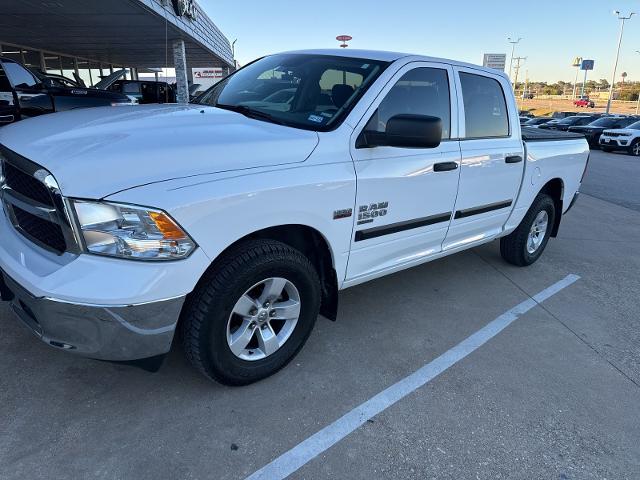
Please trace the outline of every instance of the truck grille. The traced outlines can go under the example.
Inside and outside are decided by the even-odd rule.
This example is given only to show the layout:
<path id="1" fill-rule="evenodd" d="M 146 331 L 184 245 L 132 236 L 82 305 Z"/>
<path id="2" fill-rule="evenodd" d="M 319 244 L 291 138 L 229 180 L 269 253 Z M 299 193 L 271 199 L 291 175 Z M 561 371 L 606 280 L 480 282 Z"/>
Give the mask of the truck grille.
<path id="1" fill-rule="evenodd" d="M 27 236 L 37 240 L 42 243 L 48 246 L 53 250 L 59 253 L 63 253 L 66 249 L 66 243 L 62 229 L 59 225 L 46 221 L 19 208 L 14 206 L 12 210 L 20 230 L 24 232 Z"/>
<path id="2" fill-rule="evenodd" d="M 10 221 L 15 229 L 26 238 L 41 247 L 60 255 L 66 252 L 77 252 L 78 244 L 67 215 L 65 203 L 50 173 L 38 165 L 22 157 L 0 145 L 0 165 L 3 179 L 0 185 L 0 195 L 4 209 Z"/>
<path id="3" fill-rule="evenodd" d="M 53 201 L 50 193 L 44 184 L 32 176 L 25 173 L 10 163 L 5 162 L 4 169 L 5 182 L 10 188 L 26 197 L 48 206 L 53 207 Z"/>

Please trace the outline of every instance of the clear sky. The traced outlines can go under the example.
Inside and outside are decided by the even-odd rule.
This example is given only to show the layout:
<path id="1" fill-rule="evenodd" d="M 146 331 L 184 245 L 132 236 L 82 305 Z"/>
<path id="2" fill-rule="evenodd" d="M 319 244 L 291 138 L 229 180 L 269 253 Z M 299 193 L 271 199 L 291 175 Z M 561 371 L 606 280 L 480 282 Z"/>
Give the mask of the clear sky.
<path id="1" fill-rule="evenodd" d="M 506 37 L 524 37 L 516 49 L 516 56 L 528 57 L 521 70 L 521 79 L 527 69 L 531 81 L 574 81 L 575 71 L 571 66 L 573 58 L 580 56 L 595 60 L 595 71 L 589 73 L 589 79 L 611 78 L 620 23 L 613 14 L 613 10 L 639 13 L 626 23 L 617 78 L 625 70 L 628 74 L 627 81 L 640 80 L 640 25 L 640 0 L 540 0 L 533 2 L 498 0 L 403 0 L 399 1 L 351 0 L 296 1 L 292 0 L 197 0 L 230 41 L 236 39 L 236 57 L 242 65 L 262 55 L 295 49 L 337 47 L 336 35 L 348 34 L 355 38 L 350 43 L 353 48 L 391 50 L 437 56 L 481 64 L 483 53 L 507 53 L 507 71 L 511 47 L 507 42 Z"/>

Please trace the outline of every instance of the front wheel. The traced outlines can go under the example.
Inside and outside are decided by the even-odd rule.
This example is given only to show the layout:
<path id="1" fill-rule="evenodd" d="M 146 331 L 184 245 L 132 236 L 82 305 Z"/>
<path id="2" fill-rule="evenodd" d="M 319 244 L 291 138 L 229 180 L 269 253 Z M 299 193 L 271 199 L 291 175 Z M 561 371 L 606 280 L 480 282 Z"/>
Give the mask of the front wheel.
<path id="1" fill-rule="evenodd" d="M 640 156 L 640 139 L 635 139 L 629 148 L 629 153 L 634 156 Z"/>
<path id="2" fill-rule="evenodd" d="M 545 194 L 539 194 L 520 224 L 513 233 L 500 239 L 500 249 L 503 259 L 516 266 L 528 266 L 534 263 L 539 259 L 547 245 L 557 214 L 554 201 L 551 197 Z"/>
<path id="3" fill-rule="evenodd" d="M 225 255 L 206 276 L 189 298 L 181 319 L 184 349 L 188 360 L 206 376 L 226 385 L 246 385 L 268 377 L 284 367 L 301 349 L 311 333 L 319 312 L 321 293 L 320 280 L 314 267 L 302 253 L 280 242 L 268 240 L 254 240 L 240 245 Z"/>

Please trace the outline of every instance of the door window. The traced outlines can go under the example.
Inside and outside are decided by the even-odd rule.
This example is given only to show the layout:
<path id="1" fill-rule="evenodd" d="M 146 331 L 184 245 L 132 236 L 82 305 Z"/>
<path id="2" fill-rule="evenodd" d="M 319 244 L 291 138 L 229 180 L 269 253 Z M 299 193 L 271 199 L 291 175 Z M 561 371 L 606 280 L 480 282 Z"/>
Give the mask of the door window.
<path id="1" fill-rule="evenodd" d="M 506 100 L 500 83 L 495 79 L 479 75 L 461 72 L 460 77 L 465 113 L 466 138 L 481 138 L 504 137 L 509 136 L 509 121 Z"/>
<path id="2" fill-rule="evenodd" d="M 442 119 L 442 139 L 449 139 L 451 128 L 451 112 L 449 86 L 447 71 L 443 69 L 423 67 L 414 69 L 408 72 L 395 84 L 381 103 L 365 128 L 366 131 L 384 132 L 388 121 L 391 117 L 402 114 L 410 114 L 434 116 Z"/>
<path id="3" fill-rule="evenodd" d="M 31 73 L 19 64 L 12 62 L 6 62 L 5 60 L 2 64 L 9 79 L 15 88 L 32 88 L 38 85 L 39 82 L 36 79 Z"/>
<path id="4" fill-rule="evenodd" d="M 2 67 L 2 63 L 0 63 L 0 92 L 11 92 L 12 88 L 6 75 Z"/>

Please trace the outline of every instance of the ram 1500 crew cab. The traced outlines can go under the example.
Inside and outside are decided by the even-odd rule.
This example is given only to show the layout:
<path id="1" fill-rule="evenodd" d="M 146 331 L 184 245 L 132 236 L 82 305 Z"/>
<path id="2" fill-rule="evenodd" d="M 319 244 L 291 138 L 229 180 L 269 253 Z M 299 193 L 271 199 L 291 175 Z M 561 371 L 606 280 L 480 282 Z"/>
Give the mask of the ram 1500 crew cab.
<path id="1" fill-rule="evenodd" d="M 454 61 L 395 53 L 333 50 L 296 52 L 267 56 L 243 68 L 198 97 L 198 104 L 89 109 L 32 119 L 1 129 L 2 195 L 0 258 L 3 297 L 26 326 L 50 346 L 87 357 L 112 361 L 153 363 L 169 351 L 175 336 L 182 338 L 187 358 L 205 375 L 228 384 L 246 384 L 273 374 L 293 358 L 306 341 L 319 314 L 336 319 L 339 290 L 500 238 L 503 259 L 521 267 L 537 261 L 576 197 L 588 160 L 588 145 L 582 135 L 520 128 L 515 98 L 504 73 Z"/>

